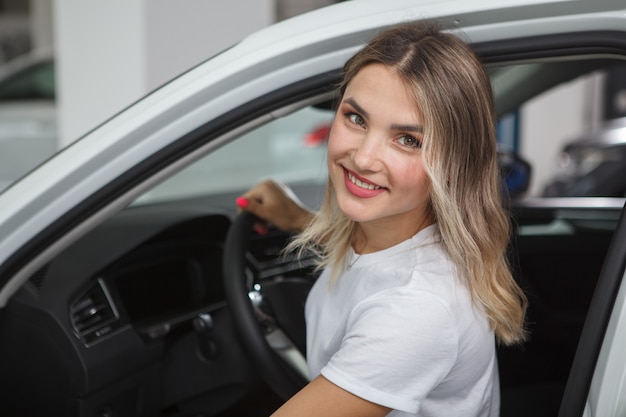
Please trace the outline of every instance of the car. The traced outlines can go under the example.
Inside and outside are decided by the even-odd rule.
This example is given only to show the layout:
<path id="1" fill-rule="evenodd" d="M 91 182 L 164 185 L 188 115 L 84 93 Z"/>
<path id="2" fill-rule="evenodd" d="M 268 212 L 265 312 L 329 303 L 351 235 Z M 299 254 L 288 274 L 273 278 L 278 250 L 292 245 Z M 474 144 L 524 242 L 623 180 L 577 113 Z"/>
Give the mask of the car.
<path id="1" fill-rule="evenodd" d="M 626 116 L 608 121 L 598 128 L 587 133 L 566 145 L 559 156 L 557 170 L 553 180 L 545 187 L 544 195 L 548 197 L 565 196 L 573 196 L 622 197 L 626 196 Z"/>
<path id="2" fill-rule="evenodd" d="M 498 118 L 515 112 L 546 92 L 606 70 L 626 59 L 626 7 L 621 0 L 491 0 L 482 2 L 391 0 L 361 0 L 336 4 L 268 27 L 164 85 L 66 148 L 0 193 L 0 416 L 212 416 L 267 415 L 306 383 L 303 302 L 316 274 L 307 255 L 299 259 L 281 250 L 290 236 L 274 229 L 261 236 L 253 231 L 251 216 L 237 214 L 234 199 L 261 178 L 272 177 L 289 184 L 304 203 L 317 208 L 325 183 L 324 140 L 311 140 L 330 119 L 343 63 L 376 32 L 406 19 L 434 18 L 471 43 L 487 67 L 493 82 Z M 510 255 L 514 275 L 529 297 L 529 340 L 520 346 L 498 348 L 502 416 L 620 416 L 626 413 L 626 289 L 626 224 L 623 198 L 534 198 L 521 195 L 504 202 L 510 210 L 513 227 Z"/>
<path id="3" fill-rule="evenodd" d="M 54 61 L 51 51 L 41 49 L 28 52 L 0 66 L 0 191 L 9 185 L 55 153 L 57 149 L 57 127 L 55 98 L 56 94 L 54 75 Z"/>

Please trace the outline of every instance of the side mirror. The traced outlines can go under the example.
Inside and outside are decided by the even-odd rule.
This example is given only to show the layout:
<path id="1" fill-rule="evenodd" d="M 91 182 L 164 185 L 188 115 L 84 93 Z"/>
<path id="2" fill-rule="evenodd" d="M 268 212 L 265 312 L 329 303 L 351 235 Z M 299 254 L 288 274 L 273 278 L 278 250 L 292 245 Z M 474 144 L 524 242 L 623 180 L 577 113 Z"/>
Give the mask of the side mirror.
<path id="1" fill-rule="evenodd" d="M 500 171 L 503 181 L 503 194 L 507 196 L 512 200 L 519 197 L 528 190 L 530 183 L 532 169 L 529 163 L 516 154 L 508 152 L 500 151 L 498 155 Z"/>

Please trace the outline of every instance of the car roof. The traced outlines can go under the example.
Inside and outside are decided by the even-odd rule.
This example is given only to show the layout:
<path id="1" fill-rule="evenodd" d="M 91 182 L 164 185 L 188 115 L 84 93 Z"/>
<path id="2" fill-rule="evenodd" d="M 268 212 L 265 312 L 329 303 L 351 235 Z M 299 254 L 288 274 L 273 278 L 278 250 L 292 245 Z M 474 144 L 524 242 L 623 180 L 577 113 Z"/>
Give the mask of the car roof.
<path id="1" fill-rule="evenodd" d="M 569 25 L 565 22 L 572 17 L 585 15 L 590 29 L 595 25 L 589 15 L 623 9 L 626 7 L 622 0 L 483 0 L 479 2 L 469 2 L 465 0 L 388 0 L 384 2 L 377 0 L 359 0 L 358 7 L 346 2 L 323 8 L 280 22 L 247 37 L 239 47 L 241 51 L 254 51 L 277 42 L 299 43 L 306 39 L 336 38 L 343 33 L 369 33 L 406 20 L 425 19 L 436 19 L 452 29 L 487 25 L 480 32 L 470 36 L 472 42 L 560 32 L 566 32 Z M 516 30 L 501 30 L 503 23 L 533 21 L 551 23 L 539 26 L 520 24 Z M 606 30 L 623 28 L 623 21 L 616 19 L 611 26 L 604 22 L 602 27 Z M 553 17 L 559 17 L 559 22 L 554 21 Z M 576 25 L 580 30 L 580 21 Z"/>

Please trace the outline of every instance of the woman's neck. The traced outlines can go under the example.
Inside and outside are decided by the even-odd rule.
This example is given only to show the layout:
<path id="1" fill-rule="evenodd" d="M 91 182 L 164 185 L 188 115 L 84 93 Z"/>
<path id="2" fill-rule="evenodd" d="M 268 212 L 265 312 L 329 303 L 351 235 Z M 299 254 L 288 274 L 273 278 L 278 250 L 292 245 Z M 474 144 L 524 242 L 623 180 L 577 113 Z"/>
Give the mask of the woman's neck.
<path id="1" fill-rule="evenodd" d="M 434 218 L 428 212 L 422 219 L 412 224 L 400 225 L 386 221 L 383 219 L 373 222 L 357 223 L 352 241 L 352 246 L 355 252 L 359 254 L 364 254 L 376 252 L 392 247 L 410 238 L 425 228 L 434 223 Z"/>

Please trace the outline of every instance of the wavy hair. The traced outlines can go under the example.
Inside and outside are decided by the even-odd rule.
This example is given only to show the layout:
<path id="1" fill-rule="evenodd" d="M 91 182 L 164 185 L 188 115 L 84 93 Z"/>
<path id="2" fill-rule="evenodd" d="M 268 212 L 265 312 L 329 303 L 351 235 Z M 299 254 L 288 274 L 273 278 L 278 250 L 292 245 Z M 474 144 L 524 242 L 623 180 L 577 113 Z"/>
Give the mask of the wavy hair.
<path id="1" fill-rule="evenodd" d="M 502 205 L 501 182 L 497 161 L 494 101 L 489 77 L 473 50 L 457 36 L 442 31 L 437 22 L 419 21 L 397 25 L 377 35 L 345 64 L 343 80 L 338 90 L 342 96 L 350 82 L 363 67 L 376 63 L 394 69 L 412 92 L 424 121 L 424 129 L 421 154 L 423 164 L 431 182 L 430 207 L 438 225 L 443 245 L 469 289 L 475 303 L 483 308 L 498 339 L 506 345 L 525 339 L 524 318 L 527 301 L 523 292 L 512 277 L 506 255 L 510 232 L 509 218 Z M 316 249 L 320 268 L 330 267 L 339 272 L 351 245 L 356 225 L 338 209 L 332 185 L 329 181 L 321 208 L 307 228 L 292 243 L 290 247 Z"/>

